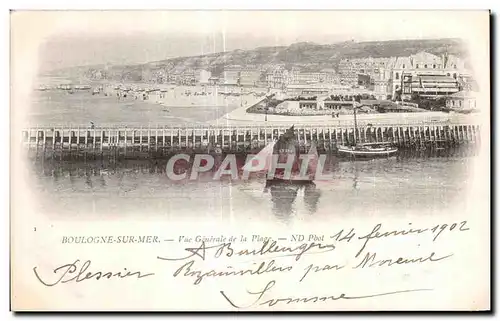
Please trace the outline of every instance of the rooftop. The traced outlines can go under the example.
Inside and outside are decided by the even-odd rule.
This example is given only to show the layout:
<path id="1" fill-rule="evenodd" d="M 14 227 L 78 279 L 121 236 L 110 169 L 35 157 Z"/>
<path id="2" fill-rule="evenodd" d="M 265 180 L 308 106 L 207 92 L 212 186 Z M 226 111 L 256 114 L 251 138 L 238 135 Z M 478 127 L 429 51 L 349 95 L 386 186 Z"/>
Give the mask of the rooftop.
<path id="1" fill-rule="evenodd" d="M 331 88 L 332 87 L 322 85 L 308 84 L 290 84 L 286 87 L 289 89 L 321 89 L 330 90 Z"/>
<path id="2" fill-rule="evenodd" d="M 473 91 L 461 91 L 454 94 L 448 96 L 448 97 L 455 98 L 476 98 L 478 95 L 478 93 Z"/>

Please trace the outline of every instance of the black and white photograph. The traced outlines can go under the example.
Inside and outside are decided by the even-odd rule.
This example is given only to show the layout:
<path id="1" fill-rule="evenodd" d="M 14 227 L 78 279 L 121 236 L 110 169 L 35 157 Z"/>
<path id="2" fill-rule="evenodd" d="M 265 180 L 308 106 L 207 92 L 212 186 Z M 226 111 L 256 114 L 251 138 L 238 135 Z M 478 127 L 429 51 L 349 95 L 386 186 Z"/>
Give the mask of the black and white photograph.
<path id="1" fill-rule="evenodd" d="M 11 11 L 11 195 L 12 309 L 19 311 L 250 311 L 489 310 L 489 168 L 490 120 L 489 11 L 299 11 L 173 10 L 163 11 Z"/>

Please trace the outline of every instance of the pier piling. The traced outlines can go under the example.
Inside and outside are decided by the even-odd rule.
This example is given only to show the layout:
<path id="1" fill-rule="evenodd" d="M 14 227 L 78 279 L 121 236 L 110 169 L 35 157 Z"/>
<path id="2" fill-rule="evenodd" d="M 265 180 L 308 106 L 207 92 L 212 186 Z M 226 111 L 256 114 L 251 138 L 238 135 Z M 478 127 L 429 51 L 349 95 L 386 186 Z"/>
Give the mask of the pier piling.
<path id="1" fill-rule="evenodd" d="M 116 153 L 131 154 L 136 151 L 142 152 L 145 146 L 149 154 L 154 153 L 164 155 L 173 151 L 212 151 L 219 145 L 224 152 L 239 152 L 257 148 L 261 148 L 284 133 L 290 126 L 228 126 L 158 127 L 154 128 L 132 127 L 110 127 L 82 128 L 77 126 L 68 128 L 40 126 L 24 128 L 20 139 L 28 151 L 32 149 L 65 153 L 71 153 L 74 149 L 78 152 L 101 154 L 112 151 Z M 358 126 L 357 130 L 351 126 L 311 125 L 303 126 L 295 125 L 295 135 L 301 150 L 307 151 L 314 140 L 320 150 L 331 150 L 342 144 L 380 142 L 389 142 L 402 148 L 420 148 L 426 145 L 435 146 L 454 146 L 458 144 L 480 144 L 480 126 L 476 124 L 450 124 L 443 122 L 436 124 L 385 125 L 373 126 L 369 124 Z"/>

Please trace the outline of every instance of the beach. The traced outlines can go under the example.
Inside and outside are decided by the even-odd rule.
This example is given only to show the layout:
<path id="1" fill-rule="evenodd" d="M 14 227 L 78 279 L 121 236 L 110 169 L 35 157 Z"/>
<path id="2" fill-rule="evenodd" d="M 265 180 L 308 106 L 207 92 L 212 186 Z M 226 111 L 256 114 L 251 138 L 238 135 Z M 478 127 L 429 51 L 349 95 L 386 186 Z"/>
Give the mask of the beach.
<path id="1" fill-rule="evenodd" d="M 270 114 L 247 113 L 247 109 L 263 100 L 267 91 L 263 88 L 255 88 L 215 86 L 179 86 L 167 84 L 92 82 L 90 90 L 77 90 L 72 93 L 66 90 L 53 89 L 44 91 L 34 91 L 30 110 L 26 116 L 25 123 L 31 126 L 68 126 L 73 125 L 84 126 L 92 122 L 97 126 L 105 126 L 128 125 L 133 126 L 206 125 L 246 126 L 251 125 L 291 125 L 295 124 L 343 126 L 354 124 L 354 115 L 340 115 L 334 118 L 330 115 L 304 116 L 293 116 Z M 479 119 L 480 114 L 463 114 L 429 111 L 416 113 L 357 113 L 358 125 L 427 125 L 435 123 L 469 123 Z M 49 82 L 55 85 L 55 80 L 65 84 L 71 83 L 58 78 Z"/>
<path id="2" fill-rule="evenodd" d="M 31 99 L 32 103 L 24 120 L 25 124 L 45 126 L 56 125 L 60 126 L 79 125 L 87 125 L 91 122 L 100 126 L 121 124 L 147 126 L 152 125 L 204 124 L 208 122 L 224 122 L 223 116 L 238 108 L 246 109 L 261 99 L 253 94 L 243 94 L 239 96 L 229 96 L 220 94 L 194 95 L 195 92 L 202 92 L 202 87 L 164 85 L 162 89 L 167 87 L 164 97 L 160 97 L 158 93 L 152 94 L 145 100 L 130 93 L 125 96 L 118 97 L 114 88 L 118 84 L 93 84 L 93 88 L 103 87 L 102 92 L 93 95 L 92 90 L 77 90 L 72 93 L 68 91 L 54 89 L 43 91 L 34 91 Z M 215 92 L 215 88 L 206 88 L 206 93 Z M 127 85 L 140 87 L 135 84 Z M 187 92 L 191 93 L 188 97 Z"/>

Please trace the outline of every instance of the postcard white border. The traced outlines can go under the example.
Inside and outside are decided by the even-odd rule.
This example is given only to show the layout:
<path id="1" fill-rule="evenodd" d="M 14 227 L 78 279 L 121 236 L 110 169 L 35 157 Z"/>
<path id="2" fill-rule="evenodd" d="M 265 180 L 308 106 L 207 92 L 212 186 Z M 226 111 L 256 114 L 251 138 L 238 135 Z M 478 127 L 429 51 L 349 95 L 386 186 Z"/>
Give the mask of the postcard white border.
<path id="1" fill-rule="evenodd" d="M 173 1 L 145 0 L 138 2 L 107 2 L 100 0 L 90 0 L 82 2 L 71 2 L 59 0 L 51 0 L 42 2 L 30 0 L 8 1 L 2 2 L 2 14 L 0 15 L 2 31 L 0 35 L 7 48 L 1 51 L 2 60 L 7 68 L 9 61 L 9 52 L 8 48 L 9 34 L 9 8 L 24 9 L 108 9 L 157 9 L 161 8 L 180 9 L 197 9 L 201 8 L 212 9 L 222 8 L 241 9 L 381 9 L 480 9 L 491 8 L 495 11 L 499 11 L 500 6 L 498 1 L 477 0 L 472 2 L 463 0 L 446 1 L 424 0 L 414 3 L 410 6 L 406 3 L 399 1 L 380 0 L 376 2 L 366 0 L 334 1 L 288 1 L 273 5 L 265 0 L 255 0 L 251 2 L 237 3 L 233 1 L 223 0 L 207 2 L 203 1 Z M 8 287 L 9 263 L 8 257 L 9 253 L 9 221 L 8 217 L 9 205 L 9 157 L 4 157 L 0 159 L 3 171 L 0 194 L 1 202 L 4 212 L 3 236 L 0 241 L 4 259 L 0 265 L 2 285 L 4 285 L 2 293 L 3 311 L 2 319 L 9 320 L 14 317 L 12 313 L 7 312 L 9 308 L 9 293 L 5 291 Z M 10 141 L 9 110 L 9 74 L 5 72 L 1 76 L 2 85 L 0 89 L 2 93 L 2 97 L 7 98 L 4 107 L 0 111 L 0 129 L 3 146 L 8 146 Z M 87 316 L 83 319 L 90 318 L 95 321 L 105 317 Z M 499 91 L 499 83 L 495 82 L 494 94 Z M 498 148 L 498 140 L 493 148 Z M 45 317 L 49 320 L 56 316 Z M 139 319 L 141 315 L 132 317 Z M 496 47 L 496 43 L 492 44 Z"/>

